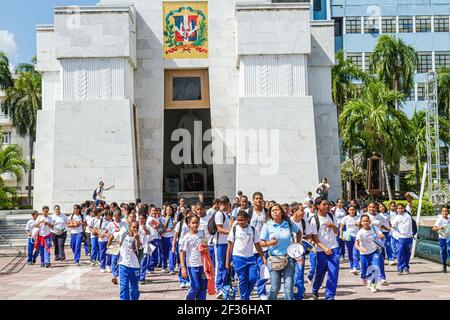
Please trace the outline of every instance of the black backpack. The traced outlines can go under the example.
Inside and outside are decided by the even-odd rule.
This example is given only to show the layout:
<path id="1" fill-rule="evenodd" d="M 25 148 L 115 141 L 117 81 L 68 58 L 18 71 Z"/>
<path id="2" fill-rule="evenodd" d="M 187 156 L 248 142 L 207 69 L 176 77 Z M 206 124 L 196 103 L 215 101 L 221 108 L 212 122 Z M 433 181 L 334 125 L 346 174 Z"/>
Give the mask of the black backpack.
<path id="1" fill-rule="evenodd" d="M 320 226 L 320 221 L 317 213 L 315 214 L 310 219 L 310 223 L 313 218 L 314 218 L 315 222 L 316 222 L 317 232 L 319 232 Z M 333 214 L 329 212 L 327 212 L 328 217 L 333 221 Z"/>
<path id="2" fill-rule="evenodd" d="M 250 208 L 249 206 L 248 213 L 247 211 L 249 218 L 250 221 L 252 219 L 253 211 L 254 210 L 252 205 Z M 267 209 L 265 208 L 263 208 L 263 213 L 266 214 L 267 214 Z"/>
<path id="3" fill-rule="evenodd" d="M 406 211 L 410 216 L 412 220 L 412 227 L 413 237 L 417 234 L 418 230 L 417 222 L 415 220 L 412 216 L 412 214 L 408 211 Z"/>
<path id="4" fill-rule="evenodd" d="M 217 231 L 217 226 L 215 222 L 215 217 L 216 213 L 220 210 L 216 210 L 211 217 L 208 222 L 207 227 L 208 233 L 211 235 L 216 235 Z M 225 213 L 224 214 L 221 210 L 220 212 L 222 213 L 224 222 L 225 222 L 226 218 Z"/>

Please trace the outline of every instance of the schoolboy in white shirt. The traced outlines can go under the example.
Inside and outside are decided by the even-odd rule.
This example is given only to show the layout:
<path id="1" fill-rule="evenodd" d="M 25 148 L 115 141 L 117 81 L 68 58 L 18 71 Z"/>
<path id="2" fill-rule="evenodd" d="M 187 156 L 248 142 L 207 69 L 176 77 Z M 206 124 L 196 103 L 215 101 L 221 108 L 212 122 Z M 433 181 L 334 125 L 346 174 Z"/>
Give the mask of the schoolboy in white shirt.
<path id="1" fill-rule="evenodd" d="M 446 261 L 450 255 L 450 225 L 449 210 L 446 206 L 441 209 L 441 215 L 437 219 L 432 229 L 438 232 L 439 238 L 439 244 L 441 256 L 442 266 L 442 270 L 445 274 L 447 271 L 447 265 Z"/>

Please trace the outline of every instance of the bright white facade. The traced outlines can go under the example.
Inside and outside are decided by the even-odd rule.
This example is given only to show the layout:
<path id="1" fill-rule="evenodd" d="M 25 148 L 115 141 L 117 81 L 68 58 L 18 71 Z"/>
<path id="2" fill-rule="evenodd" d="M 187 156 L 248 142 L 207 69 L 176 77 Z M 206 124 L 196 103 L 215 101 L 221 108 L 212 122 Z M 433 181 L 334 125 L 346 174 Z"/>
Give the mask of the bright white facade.
<path id="1" fill-rule="evenodd" d="M 170 132 L 165 132 L 165 123 L 178 120 L 169 118 L 164 107 L 165 70 L 208 70 L 210 126 L 214 130 L 230 130 L 236 132 L 235 138 L 227 142 L 226 149 L 230 162 L 213 164 L 213 171 L 207 169 L 215 196 L 225 195 L 233 196 L 238 189 L 250 195 L 255 191 L 262 191 L 266 199 L 288 202 L 302 200 L 308 191 L 314 191 L 321 177 L 327 177 L 331 186 L 330 199 L 341 196 L 341 187 L 337 119 L 331 96 L 331 69 L 334 63 L 334 26 L 332 21 L 311 21 L 310 3 L 273 3 L 265 1 L 208 0 L 208 31 L 209 57 L 205 59 L 163 59 L 163 0 L 102 0 L 97 7 L 82 7 L 77 11 L 67 8 L 55 8 L 54 26 L 37 26 L 38 68 L 43 74 L 43 108 L 38 113 L 34 206 L 61 204 L 64 210 L 70 210 L 72 205 L 90 198 L 100 179 L 107 185 L 116 185 L 107 195 L 107 201 L 132 201 L 137 197 L 148 203 L 161 204 L 164 196 L 165 167 L 171 159 L 165 158 L 165 147 L 170 139 Z M 240 147 L 248 129 L 267 130 L 279 141 L 268 148 L 278 157 L 278 165 L 269 170 L 266 163 L 248 161 L 254 151 Z"/>

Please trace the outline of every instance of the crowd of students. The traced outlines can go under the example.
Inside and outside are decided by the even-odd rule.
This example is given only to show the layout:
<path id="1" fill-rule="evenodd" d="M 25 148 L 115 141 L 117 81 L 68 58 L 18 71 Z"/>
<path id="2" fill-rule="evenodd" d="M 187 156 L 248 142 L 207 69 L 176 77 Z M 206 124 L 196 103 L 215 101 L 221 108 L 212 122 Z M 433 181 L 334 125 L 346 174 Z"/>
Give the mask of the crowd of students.
<path id="1" fill-rule="evenodd" d="M 363 210 L 354 199 L 348 207 L 344 207 L 344 202 L 341 198 L 334 203 L 326 200 L 326 193 L 314 200 L 310 194 L 303 203 L 279 204 L 274 201 L 265 201 L 261 192 L 255 192 L 250 199 L 241 193 L 231 202 L 226 195 L 214 200 L 212 206 L 207 211 L 201 201 L 189 206 L 183 198 L 178 205 L 166 203 L 161 208 L 141 203 L 118 204 L 114 202 L 108 205 L 103 201 L 87 201 L 80 205 L 73 205 L 73 213 L 68 216 L 62 213 L 59 206 L 54 206 L 54 214 L 49 215 L 49 207 L 43 207 L 41 215 L 34 211 L 26 229 L 29 238 L 28 247 L 28 264 L 33 265 L 40 254 L 40 267 L 51 268 L 51 248 L 53 243 L 55 261 L 62 261 L 66 259 L 64 248 L 66 237 L 70 233 L 70 247 L 74 254 L 73 263 L 79 267 L 82 250 L 90 258 L 91 266 L 99 266 L 99 272 L 112 274 L 112 283 L 120 286 L 120 300 L 139 300 L 139 286 L 159 268 L 173 275 L 178 272 L 180 287 L 188 289 L 186 300 L 205 300 L 207 293 L 215 294 L 217 299 L 231 299 L 233 294 L 233 283 L 237 281 L 240 299 L 248 301 L 254 288 L 260 300 L 276 299 L 283 283 L 285 300 L 302 300 L 305 296 L 305 280 L 312 284 L 311 297 L 317 300 L 326 275 L 325 299 L 334 300 L 338 286 L 340 266 L 347 256 L 350 273 L 360 276 L 361 284 L 367 286 L 373 293 L 388 284 L 385 269 L 385 260 L 391 265 L 397 264 L 397 272 L 402 275 L 410 273 L 410 258 L 413 239 L 416 229 L 409 204 L 405 209 L 404 204 L 391 202 L 388 210 L 382 203 L 371 202 Z M 443 208 L 434 228 L 439 233 L 444 273 L 450 246 L 448 208 Z M 293 258 L 287 253 L 293 244 L 300 244 L 303 248 L 301 256 Z M 305 262 L 309 259 L 309 270 L 305 271 Z"/>

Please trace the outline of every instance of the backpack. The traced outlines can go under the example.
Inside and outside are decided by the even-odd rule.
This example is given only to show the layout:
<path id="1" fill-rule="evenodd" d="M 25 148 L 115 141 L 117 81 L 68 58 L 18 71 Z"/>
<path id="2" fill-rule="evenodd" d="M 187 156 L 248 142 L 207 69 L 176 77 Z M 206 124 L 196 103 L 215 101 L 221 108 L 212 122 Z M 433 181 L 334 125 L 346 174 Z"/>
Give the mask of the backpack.
<path id="1" fill-rule="evenodd" d="M 410 216 L 412 220 L 412 227 L 413 237 L 417 234 L 418 230 L 417 222 L 415 220 L 412 216 L 412 214 L 408 211 L 406 211 Z"/>
<path id="2" fill-rule="evenodd" d="M 248 213 L 247 211 L 249 217 L 249 221 L 251 221 L 253 213 L 253 206 L 251 206 L 250 208 L 249 206 Z M 264 207 L 262 212 L 265 214 L 267 213 L 267 209 L 265 208 Z"/>
<path id="3" fill-rule="evenodd" d="M 306 221 L 303 219 L 300 220 L 302 225 L 303 237 L 306 231 Z"/>
<path id="4" fill-rule="evenodd" d="M 317 214 L 313 214 L 315 215 L 310 218 L 310 223 L 313 218 L 314 218 L 315 222 L 316 222 L 317 232 L 319 232 L 320 226 L 320 222 L 319 218 Z M 333 221 L 333 217 L 332 213 L 328 212 L 327 213 L 328 217 Z"/>
<path id="5" fill-rule="evenodd" d="M 211 217 L 208 222 L 207 227 L 208 233 L 211 235 L 216 235 L 214 234 L 218 233 L 217 231 L 217 226 L 215 222 L 215 217 L 216 213 L 220 210 L 216 210 Z M 225 221 L 226 219 L 225 212 L 224 214 L 221 210 L 220 212 L 221 212 L 223 216 L 223 220 Z"/>

